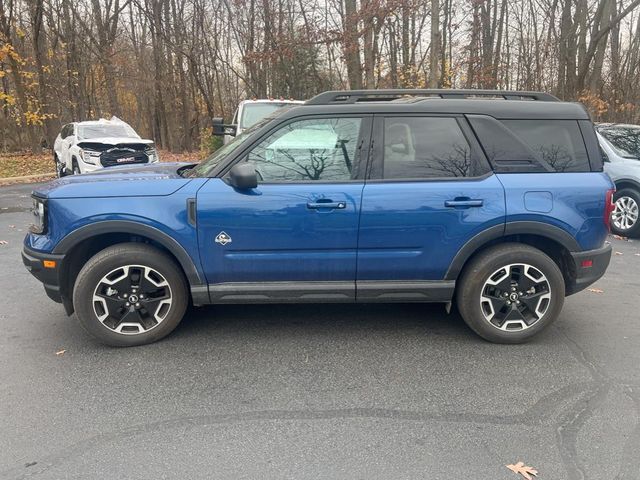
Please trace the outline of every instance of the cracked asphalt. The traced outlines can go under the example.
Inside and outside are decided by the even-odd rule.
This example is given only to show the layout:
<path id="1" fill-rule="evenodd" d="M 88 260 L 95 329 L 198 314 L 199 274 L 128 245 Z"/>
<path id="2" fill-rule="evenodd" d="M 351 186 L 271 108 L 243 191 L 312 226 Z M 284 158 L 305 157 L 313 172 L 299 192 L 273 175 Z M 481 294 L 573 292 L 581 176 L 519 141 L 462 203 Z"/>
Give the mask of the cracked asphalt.
<path id="1" fill-rule="evenodd" d="M 522 461 L 539 469 L 539 479 L 640 479 L 640 334 L 639 295 L 640 243 L 611 239 L 615 252 L 609 272 L 594 286 L 604 293 L 586 291 L 568 298 L 559 321 L 529 344 L 517 346 L 492 345 L 476 337 L 455 313 L 448 316 L 441 305 L 341 305 L 223 306 L 194 309 L 171 336 L 157 344 L 129 349 L 114 349 L 95 344 L 62 308 L 48 299 L 38 281 L 23 268 L 19 253 L 29 219 L 30 186 L 0 188 L 0 241 L 0 291 L 0 479 L 76 479 L 247 479 L 518 479 L 505 465 Z"/>

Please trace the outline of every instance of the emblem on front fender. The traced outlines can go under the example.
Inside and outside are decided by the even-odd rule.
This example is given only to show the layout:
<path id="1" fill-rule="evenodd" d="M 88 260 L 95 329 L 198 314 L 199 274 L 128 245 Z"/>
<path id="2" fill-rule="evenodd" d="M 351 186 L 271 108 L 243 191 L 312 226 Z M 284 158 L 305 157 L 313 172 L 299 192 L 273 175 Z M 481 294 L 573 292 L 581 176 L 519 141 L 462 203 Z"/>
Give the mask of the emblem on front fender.
<path id="1" fill-rule="evenodd" d="M 215 242 L 224 246 L 227 244 L 232 242 L 232 239 L 226 232 L 222 231 L 215 237 Z"/>

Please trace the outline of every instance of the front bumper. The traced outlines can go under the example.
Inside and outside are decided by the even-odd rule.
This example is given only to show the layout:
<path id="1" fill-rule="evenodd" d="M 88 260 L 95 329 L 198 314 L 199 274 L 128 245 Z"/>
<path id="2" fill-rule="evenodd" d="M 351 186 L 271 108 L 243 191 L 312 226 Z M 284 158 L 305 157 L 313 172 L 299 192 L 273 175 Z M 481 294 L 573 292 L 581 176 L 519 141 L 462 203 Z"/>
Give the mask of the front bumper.
<path id="1" fill-rule="evenodd" d="M 610 262 L 612 251 L 611 245 L 607 243 L 602 247 L 598 249 L 580 252 L 570 252 L 572 264 L 569 268 L 572 274 L 570 279 L 567 283 L 566 295 L 570 295 L 579 292 L 595 282 L 603 276 Z"/>
<path id="2" fill-rule="evenodd" d="M 22 252 L 22 259 L 25 266 L 32 275 L 42 282 L 46 293 L 53 300 L 59 303 L 63 303 L 63 300 L 60 289 L 60 277 L 59 273 L 64 259 L 64 255 L 60 255 L 45 253 L 33 250 L 25 245 Z M 55 268 L 46 268 L 44 261 L 55 262 Z"/>

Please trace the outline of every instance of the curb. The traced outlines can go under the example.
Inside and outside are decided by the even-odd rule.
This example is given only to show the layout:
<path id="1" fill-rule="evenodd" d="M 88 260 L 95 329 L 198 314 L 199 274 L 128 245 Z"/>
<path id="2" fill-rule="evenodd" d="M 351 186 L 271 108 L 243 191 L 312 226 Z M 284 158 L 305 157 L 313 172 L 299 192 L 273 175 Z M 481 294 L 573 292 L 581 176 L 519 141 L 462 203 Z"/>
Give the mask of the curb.
<path id="1" fill-rule="evenodd" d="M 51 177 L 55 176 L 55 173 L 43 173 L 41 174 L 36 174 L 23 176 L 11 177 L 0 177 L 0 182 L 9 181 L 17 181 L 30 179 L 35 178 Z"/>

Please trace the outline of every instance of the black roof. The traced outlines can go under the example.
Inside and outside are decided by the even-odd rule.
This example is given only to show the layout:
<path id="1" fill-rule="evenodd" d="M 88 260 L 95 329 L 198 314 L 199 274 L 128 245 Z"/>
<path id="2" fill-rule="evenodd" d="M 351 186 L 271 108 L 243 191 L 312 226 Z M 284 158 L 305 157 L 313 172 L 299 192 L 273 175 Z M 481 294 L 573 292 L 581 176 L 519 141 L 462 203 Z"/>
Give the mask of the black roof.
<path id="1" fill-rule="evenodd" d="M 408 113 L 451 114 L 480 114 L 489 115 L 499 119 L 547 119 L 590 120 L 589 116 L 585 108 L 580 103 L 563 102 L 548 94 L 537 92 L 523 92 L 479 90 L 365 90 L 363 91 L 340 91 L 326 92 L 311 99 L 304 104 L 288 110 L 282 117 L 295 117 L 305 114 L 404 114 Z M 341 96 L 347 101 L 340 100 Z"/>

